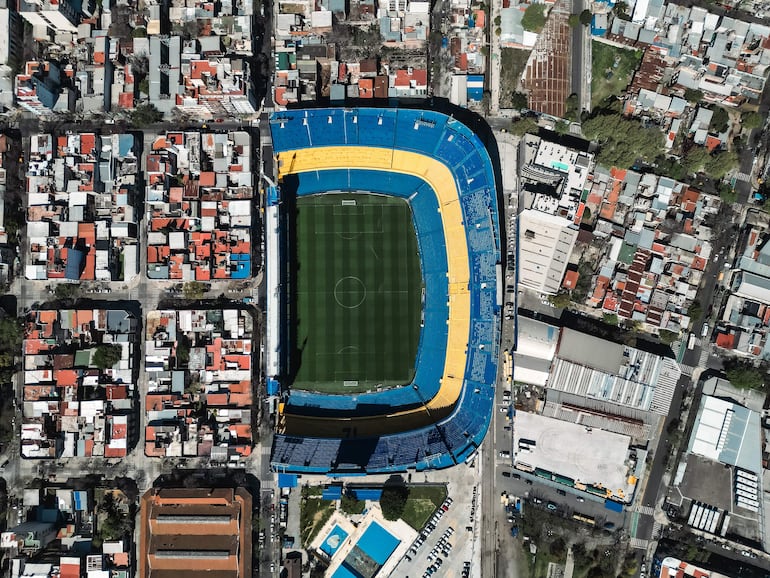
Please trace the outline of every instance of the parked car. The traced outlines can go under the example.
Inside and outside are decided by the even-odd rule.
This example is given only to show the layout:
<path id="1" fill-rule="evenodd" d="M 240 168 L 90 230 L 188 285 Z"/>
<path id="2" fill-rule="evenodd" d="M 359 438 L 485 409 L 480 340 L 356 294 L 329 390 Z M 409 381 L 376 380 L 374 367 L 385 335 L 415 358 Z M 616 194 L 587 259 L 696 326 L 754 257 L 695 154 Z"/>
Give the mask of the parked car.
<path id="1" fill-rule="evenodd" d="M 499 452 L 499 457 L 502 458 L 506 458 L 506 459 L 511 457 L 511 455 L 510 451 L 504 450 L 503 450 Z"/>

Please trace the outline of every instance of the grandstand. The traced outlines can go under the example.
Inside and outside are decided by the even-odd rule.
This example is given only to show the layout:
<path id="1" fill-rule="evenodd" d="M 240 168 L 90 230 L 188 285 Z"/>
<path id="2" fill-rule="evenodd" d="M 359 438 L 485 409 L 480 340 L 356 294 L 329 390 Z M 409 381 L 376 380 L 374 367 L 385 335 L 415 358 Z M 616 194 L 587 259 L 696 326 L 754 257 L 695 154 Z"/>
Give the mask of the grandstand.
<path id="1" fill-rule="evenodd" d="M 271 463 L 278 471 L 329 473 L 371 473 L 447 467 L 465 460 L 478 448 L 487 430 L 493 403 L 498 354 L 502 294 L 499 229 L 494 177 L 489 157 L 479 138 L 458 121 L 433 111 L 380 109 L 319 109 L 276 113 L 270 119 L 274 150 L 277 154 L 279 188 L 268 195 L 267 222 L 288 222 L 280 213 L 291 208 L 293 199 L 334 191 L 351 192 L 362 191 L 403 198 L 409 202 L 418 244 L 424 288 L 424 303 L 414 378 L 408 386 L 353 395 L 325 394 L 291 389 L 288 329 L 268 331 L 267 353 L 269 382 L 280 388 L 281 399 Z M 282 273 L 268 276 L 268 328 L 276 328 L 275 316 L 292 317 L 286 298 L 289 275 L 285 265 Z M 268 239 L 268 258 L 281 263 L 287 232 L 271 226 Z"/>

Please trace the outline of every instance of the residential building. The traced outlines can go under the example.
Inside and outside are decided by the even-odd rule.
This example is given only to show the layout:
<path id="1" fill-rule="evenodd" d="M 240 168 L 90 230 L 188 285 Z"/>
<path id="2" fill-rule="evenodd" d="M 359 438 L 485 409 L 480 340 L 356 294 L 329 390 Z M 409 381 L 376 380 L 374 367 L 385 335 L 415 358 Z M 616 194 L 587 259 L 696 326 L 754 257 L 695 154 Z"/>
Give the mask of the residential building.
<path id="1" fill-rule="evenodd" d="M 740 238 L 743 242 L 738 248 L 738 256 L 735 269 L 721 272 L 728 277 L 721 279 L 729 291 L 716 330 L 716 345 L 720 348 L 743 357 L 766 359 L 770 359 L 770 341 L 767 334 L 770 329 L 770 240 L 762 223 L 749 224 Z"/>
<path id="2" fill-rule="evenodd" d="M 111 458 L 124 458 L 136 437 L 133 415 L 136 377 L 133 363 L 136 353 L 138 321 L 130 312 L 120 310 L 88 309 L 66 310 L 32 310 L 25 318 L 25 337 L 23 345 L 24 363 L 22 394 L 21 455 L 26 458 L 98 457 Z M 111 367 L 98 366 L 98 358 L 118 359 Z"/>
<path id="3" fill-rule="evenodd" d="M 565 272 L 577 238 L 585 204 L 581 201 L 584 186 L 593 166 L 593 155 L 575 150 L 528 135 L 523 142 L 521 152 L 523 159 L 520 174 L 521 184 L 519 198 L 518 248 L 518 278 L 520 286 L 544 293 L 555 294 L 560 290 Z"/>
<path id="4" fill-rule="evenodd" d="M 252 319 L 245 311 L 233 309 L 151 311 L 146 315 L 145 368 L 150 379 L 146 400 L 145 455 L 152 457 L 204 457 L 214 464 L 226 465 L 249 455 L 252 447 Z"/>
<path id="5" fill-rule="evenodd" d="M 251 242 L 253 183 L 251 142 L 250 135 L 243 130 L 224 133 L 204 132 L 168 132 L 155 140 L 146 158 L 147 262 L 147 276 L 152 279 L 167 279 L 184 281 L 245 280 L 251 277 Z"/>
<path id="6" fill-rule="evenodd" d="M 54 137 L 47 134 L 32 134 L 27 174 L 28 224 L 26 277 L 33 280 L 102 281 L 129 281 L 138 274 L 137 208 L 138 196 L 137 186 L 138 160 L 134 151 L 134 137 L 130 134 L 97 135 L 92 132 Z"/>

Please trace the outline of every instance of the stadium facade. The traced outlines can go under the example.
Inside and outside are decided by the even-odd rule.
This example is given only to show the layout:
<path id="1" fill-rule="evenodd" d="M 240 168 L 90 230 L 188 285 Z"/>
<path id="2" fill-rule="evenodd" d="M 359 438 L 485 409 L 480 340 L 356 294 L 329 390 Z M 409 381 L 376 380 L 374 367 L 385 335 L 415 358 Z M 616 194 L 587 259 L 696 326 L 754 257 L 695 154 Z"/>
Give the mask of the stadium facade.
<path id="1" fill-rule="evenodd" d="M 434 111 L 368 108 L 364 109 L 322 109 L 287 111 L 271 115 L 270 125 L 278 169 L 278 185 L 268 189 L 266 210 L 268 303 L 266 361 L 268 393 L 280 396 L 271 463 L 276 472 L 349 474 L 380 473 L 441 468 L 463 462 L 475 453 L 486 433 L 492 412 L 499 351 L 502 292 L 500 233 L 494 173 L 488 153 L 478 136 L 458 120 Z M 418 242 L 424 295 L 421 330 L 413 380 L 406 386 L 351 395 L 324 394 L 291 389 L 289 324 L 290 319 L 287 214 L 294 198 L 331 192 L 372 193 L 403 198 L 409 202 Z"/>

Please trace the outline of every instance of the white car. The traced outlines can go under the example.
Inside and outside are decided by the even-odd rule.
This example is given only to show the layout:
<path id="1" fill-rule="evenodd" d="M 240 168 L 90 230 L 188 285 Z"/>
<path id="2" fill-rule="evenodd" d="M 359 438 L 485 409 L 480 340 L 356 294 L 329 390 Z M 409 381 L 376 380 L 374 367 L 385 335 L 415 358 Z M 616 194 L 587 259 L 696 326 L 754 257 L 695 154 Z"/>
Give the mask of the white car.
<path id="1" fill-rule="evenodd" d="M 499 452 L 499 457 L 502 458 L 510 458 L 511 456 L 511 455 L 510 451 L 504 450 Z"/>

